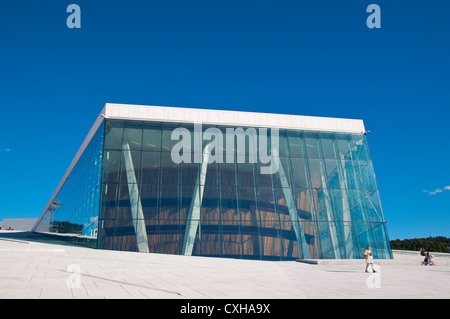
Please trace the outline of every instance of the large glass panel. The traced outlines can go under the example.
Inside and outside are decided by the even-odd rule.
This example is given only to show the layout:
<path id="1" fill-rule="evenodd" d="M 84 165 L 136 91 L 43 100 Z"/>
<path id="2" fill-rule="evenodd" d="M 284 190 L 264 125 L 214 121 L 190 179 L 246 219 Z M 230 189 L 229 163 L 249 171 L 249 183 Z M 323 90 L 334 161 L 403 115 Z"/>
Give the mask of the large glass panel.
<path id="1" fill-rule="evenodd" d="M 363 189 L 371 190 L 375 190 L 377 189 L 374 171 L 373 172 L 372 162 L 368 161 L 358 161 L 360 173 L 361 174 L 362 184 Z"/>
<path id="2" fill-rule="evenodd" d="M 260 240 L 261 246 L 261 258 L 265 260 L 281 260 L 281 241 L 279 231 L 279 220 L 270 221 L 266 220 L 261 220 L 260 234 L 261 242 Z"/>
<path id="3" fill-rule="evenodd" d="M 336 137 L 338 144 L 340 154 L 340 158 L 343 159 L 356 160 L 356 157 L 354 151 L 352 139 L 350 134 L 336 134 Z"/>
<path id="4" fill-rule="evenodd" d="M 392 258 L 392 253 L 390 248 L 388 234 L 387 235 L 386 223 L 372 223 L 372 231 L 374 235 L 374 243 L 370 246 L 375 248 L 373 250 L 374 258 L 387 259 Z"/>
<path id="5" fill-rule="evenodd" d="M 114 250 L 127 251 L 138 251 L 138 247 L 137 245 L 135 227 L 132 220 L 117 220 L 115 227 L 116 229 L 114 241 Z M 142 222 L 144 221 L 139 221 Z"/>
<path id="6" fill-rule="evenodd" d="M 157 183 L 153 184 L 142 184 L 141 188 L 140 197 L 141 203 L 143 210 L 143 215 L 146 221 L 151 220 L 157 220 L 159 216 L 158 214 L 159 202 L 158 204 L 159 192 L 159 188 Z"/>
<path id="7" fill-rule="evenodd" d="M 156 151 L 160 151 L 161 149 L 161 132 L 162 134 L 161 128 L 162 128 L 160 123 L 144 123 L 142 147 L 142 150 Z"/>
<path id="8" fill-rule="evenodd" d="M 160 210 L 159 215 L 162 224 L 162 220 L 179 220 L 180 216 L 178 215 L 180 210 L 179 205 L 180 198 L 178 185 L 169 185 L 161 184 L 160 197 L 161 195 L 160 202 Z"/>
<path id="9" fill-rule="evenodd" d="M 242 258 L 251 259 L 260 259 L 261 250 L 260 243 L 259 229 L 257 225 L 253 221 L 247 220 L 241 222 L 240 230 L 241 228 L 242 252 Z"/>
<path id="10" fill-rule="evenodd" d="M 344 176 L 342 176 L 341 171 L 340 164 L 338 160 L 330 159 L 326 159 L 325 161 L 327 174 L 327 178 L 329 185 L 330 188 L 339 189 L 344 189 L 346 188 L 346 184 L 344 178 Z"/>
<path id="11" fill-rule="evenodd" d="M 365 190 L 364 193 L 366 201 L 368 214 L 368 219 L 372 220 L 370 221 L 380 222 L 384 221 L 384 219 L 380 200 L 378 191 L 369 190 Z"/>
<path id="12" fill-rule="evenodd" d="M 366 135 L 362 134 L 358 135 L 352 135 L 352 142 L 354 146 L 355 150 L 356 158 L 359 160 L 370 160 L 370 158 L 368 146 L 366 138 Z"/>
<path id="13" fill-rule="evenodd" d="M 176 164 L 172 161 L 171 154 L 171 153 L 166 152 L 162 152 L 161 155 L 161 183 L 164 184 L 178 184 L 179 182 L 179 172 L 180 164 Z"/>
<path id="14" fill-rule="evenodd" d="M 228 220 L 226 221 L 234 220 L 239 221 L 239 212 L 237 208 L 237 202 L 236 187 L 230 187 L 222 186 L 220 189 L 220 194 L 221 216 L 222 221 Z"/>
<path id="15" fill-rule="evenodd" d="M 219 203 L 219 188 L 216 186 L 210 187 L 212 186 L 205 186 L 203 191 L 203 195 L 201 211 L 201 223 L 203 224 L 214 225 L 219 224 L 220 220 Z"/>
<path id="16" fill-rule="evenodd" d="M 107 192 L 107 187 L 102 187 L 101 182 L 102 173 L 101 172 L 102 162 L 110 171 L 104 174 L 105 179 L 110 179 L 116 182 L 117 172 L 117 161 L 110 158 L 103 160 L 103 139 L 105 127 L 103 123 L 94 135 L 82 154 L 53 201 L 38 224 L 36 230 L 38 232 L 60 234 L 64 234 L 63 239 L 68 240 L 91 247 L 97 247 L 97 241 L 99 214 L 106 218 L 114 218 L 115 193 L 114 184 L 111 185 L 109 195 Z M 109 133 L 111 133 L 112 126 L 108 126 Z M 100 212 L 99 208 L 101 204 L 103 208 Z"/>
<path id="17" fill-rule="evenodd" d="M 290 155 L 289 151 L 288 138 L 286 130 L 279 130 L 279 156 L 284 157 L 289 157 Z"/>
<path id="18" fill-rule="evenodd" d="M 118 188 L 118 184 L 112 184 L 104 183 L 102 185 L 101 208 L 99 219 L 116 219 L 116 210 L 118 206 L 117 198 Z"/>
<path id="19" fill-rule="evenodd" d="M 132 210 L 130 199 L 130 188 L 133 186 L 127 183 L 120 183 L 119 186 L 118 204 L 117 217 L 118 220 L 132 220 Z"/>
<path id="20" fill-rule="evenodd" d="M 185 163 L 183 162 L 180 164 L 181 168 L 181 183 L 184 185 L 194 185 L 199 181 L 200 173 L 200 165 L 202 164 L 194 163 Z M 208 173 L 207 171 L 207 177 L 208 175 L 209 171 Z"/>
<path id="21" fill-rule="evenodd" d="M 327 188 L 326 172 L 325 171 L 324 160 L 320 159 L 310 159 L 308 160 L 310 172 L 311 184 L 312 188 Z"/>
<path id="22" fill-rule="evenodd" d="M 223 257 L 236 258 L 241 258 L 241 254 L 242 250 L 240 229 L 239 225 L 240 223 L 239 221 L 227 220 L 223 220 L 221 227 L 221 234 L 222 244 L 221 249 Z"/>
<path id="23" fill-rule="evenodd" d="M 292 187 L 293 183 L 292 178 L 292 170 L 291 166 L 290 159 L 285 157 L 280 157 L 279 160 L 279 164 L 280 166 L 277 172 L 278 173 L 273 174 L 274 182 L 275 187 Z"/>
<path id="24" fill-rule="evenodd" d="M 122 153 L 121 165 L 120 174 L 120 183 L 140 183 L 141 167 L 141 151 L 135 151 L 123 150 Z"/>
<path id="25" fill-rule="evenodd" d="M 218 181 L 219 175 L 219 171 L 218 164 L 216 163 L 212 163 L 207 165 L 207 170 L 206 174 L 205 183 L 203 183 L 207 186 L 217 186 L 219 182 Z"/>
<path id="26" fill-rule="evenodd" d="M 338 159 L 339 157 L 339 151 L 337 143 L 335 134 L 333 133 L 321 133 L 320 136 L 321 143 L 324 156 L 324 158 L 331 159 Z"/>
<path id="27" fill-rule="evenodd" d="M 306 219 L 307 220 L 309 221 L 313 219 L 312 213 L 313 215 L 312 207 L 310 191 L 312 190 L 305 188 L 294 188 L 292 189 L 291 189 L 299 218 L 303 223 Z"/>
<path id="28" fill-rule="evenodd" d="M 123 131 L 124 123 L 123 121 L 107 120 L 105 126 L 105 143 L 104 148 L 107 149 L 114 149 L 118 150 L 122 149 L 122 143 Z"/>
<path id="29" fill-rule="evenodd" d="M 293 157 L 305 157 L 304 144 L 302 136 L 301 131 L 297 131 L 289 130 L 287 134 L 288 134 L 288 139 L 290 152 L 290 156 Z"/>
<path id="30" fill-rule="evenodd" d="M 237 164 L 237 168 L 238 186 L 243 187 L 253 187 L 254 185 L 254 164 L 247 161 L 244 163 L 239 163 Z"/>
<path id="31" fill-rule="evenodd" d="M 343 168 L 343 173 L 345 177 L 347 189 L 362 189 L 362 187 L 361 176 L 360 176 L 358 163 L 357 161 L 349 160 L 341 160 L 341 164 Z"/>
<path id="32" fill-rule="evenodd" d="M 161 147 L 163 152 L 171 152 L 173 147 L 178 143 L 179 143 L 182 138 L 172 140 L 171 138 L 172 136 L 172 132 L 176 129 L 180 127 L 180 125 L 178 124 L 169 123 L 165 123 L 163 124 L 162 137 L 162 143 Z M 176 138 L 178 138 L 178 135 L 176 135 Z"/>
<path id="33" fill-rule="evenodd" d="M 366 221 L 368 220 L 368 218 L 366 210 L 366 203 L 364 198 L 364 194 L 362 190 L 348 190 L 348 196 L 351 214 L 352 216 L 352 220 L 357 222 Z"/>
<path id="34" fill-rule="evenodd" d="M 218 164 L 219 168 L 219 182 L 221 186 L 236 186 L 236 178 L 235 163 L 220 163 L 222 164 Z"/>
<path id="35" fill-rule="evenodd" d="M 310 187 L 309 182 L 308 176 L 306 159 L 304 158 L 291 158 L 292 168 L 293 182 L 293 186 L 296 187 Z"/>
<path id="36" fill-rule="evenodd" d="M 141 170 L 141 178 L 142 184 L 160 184 L 160 172 L 161 152 L 150 152 L 142 151 Z"/>
<path id="37" fill-rule="evenodd" d="M 117 183 L 119 178 L 119 171 L 121 159 L 121 151 L 110 150 L 106 150 L 103 159 L 102 181 L 108 183 Z"/>
<path id="38" fill-rule="evenodd" d="M 262 168 L 266 166 L 265 164 L 261 164 L 261 162 L 259 161 L 253 165 L 255 165 L 255 182 L 257 186 L 262 187 L 272 187 L 273 182 L 272 180 L 273 178 L 271 174 L 265 174 L 262 170 Z"/>
<path id="39" fill-rule="evenodd" d="M 138 122 L 137 123 L 131 122 L 126 122 L 123 134 L 123 139 L 122 148 L 125 148 L 127 144 L 130 150 L 141 150 L 142 148 L 142 133 L 143 135 L 142 123 Z"/>
<path id="40" fill-rule="evenodd" d="M 95 173 L 83 178 L 91 164 L 84 162 L 76 167 L 58 197 L 65 204 L 48 215 L 47 228 L 57 232 L 69 231 L 92 235 L 100 227 L 99 248 L 124 250 L 139 250 L 136 231 L 145 222 L 149 252 L 269 260 L 291 260 L 299 258 L 361 258 L 361 250 L 370 244 L 379 257 L 391 255 L 378 191 L 365 135 L 280 129 L 278 150 L 280 165 L 274 174 L 261 174 L 261 169 L 269 164 L 260 162 L 259 153 L 249 156 L 251 132 L 259 133 L 259 128 L 245 128 L 235 131 L 233 157 L 226 162 L 226 127 L 202 125 L 202 134 L 211 133 L 212 139 L 199 141 L 202 147 L 222 138 L 209 156 L 210 162 L 204 165 L 199 161 L 204 157 L 193 153 L 195 140 L 194 124 L 121 121 L 113 121 L 105 127 L 105 150 L 103 158 L 102 184 L 100 189 Z M 172 132 L 178 127 L 182 133 L 179 137 L 189 139 L 181 155 L 186 155 L 181 163 L 173 163 L 171 150 L 181 139 L 171 140 Z M 101 207 L 99 219 L 94 218 L 88 213 L 96 205 Z M 101 149 L 96 148 L 85 153 L 94 157 Z M 245 153 L 238 153 L 239 143 L 243 143 Z M 269 155 L 272 141 L 268 141 L 267 151 Z M 74 197 L 84 197 L 82 205 Z M 217 163 L 221 151 L 224 161 Z"/>
<path id="41" fill-rule="evenodd" d="M 310 158 L 320 158 L 322 157 L 321 153 L 322 153 L 320 145 L 320 142 L 319 133 L 305 132 L 303 134 L 305 143 L 307 156 Z"/>

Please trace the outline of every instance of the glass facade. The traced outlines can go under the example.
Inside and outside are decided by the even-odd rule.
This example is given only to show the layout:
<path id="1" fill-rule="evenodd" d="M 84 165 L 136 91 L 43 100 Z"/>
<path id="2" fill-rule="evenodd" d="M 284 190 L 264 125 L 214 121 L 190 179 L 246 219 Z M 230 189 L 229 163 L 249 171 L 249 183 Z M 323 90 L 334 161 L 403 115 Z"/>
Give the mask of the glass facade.
<path id="1" fill-rule="evenodd" d="M 261 163 L 251 158 L 251 151 L 241 155 L 236 148 L 233 161 L 217 160 L 204 165 L 193 160 L 197 154 L 192 142 L 190 152 L 183 157 L 188 160 L 177 164 L 172 160 L 171 152 L 179 141 L 170 139 L 172 132 L 178 128 L 186 129 L 190 138 L 195 136 L 194 125 L 187 124 L 106 120 L 101 192 L 99 248 L 108 249 L 251 259 L 288 260 L 303 258 L 360 258 L 366 246 L 371 245 L 375 258 L 391 258 L 389 243 L 372 165 L 365 135 L 279 130 L 280 169 L 275 174 L 261 174 Z M 224 133 L 228 127 L 203 125 L 202 132 L 215 127 Z M 202 147 L 211 142 L 203 138 Z M 217 144 L 225 149 L 226 141 Z M 250 143 L 247 139 L 247 152 Z"/>
<path id="2" fill-rule="evenodd" d="M 366 246 L 371 246 L 375 258 L 392 258 L 388 236 L 366 137 L 364 134 L 351 134 L 278 129 L 278 143 L 267 133 L 267 147 L 258 141 L 252 144 L 249 137 L 244 137 L 246 147 L 244 153 L 234 142 L 232 155 L 228 153 L 230 146 L 224 135 L 212 135 L 207 132 L 223 132 L 234 127 L 203 125 L 201 129 L 203 139 L 196 140 L 195 124 L 105 119 L 56 199 L 55 218 L 44 216 L 37 231 L 65 233 L 70 228 L 74 233 L 95 238 L 97 248 L 103 249 L 176 254 L 268 260 L 288 260 L 316 258 L 361 258 Z M 279 155 L 279 168 L 272 174 L 263 174 L 263 168 L 268 166 L 256 154 L 269 153 L 275 144 Z M 182 138 L 191 140 L 180 154 L 184 161 L 174 161 L 173 153 L 181 139 L 173 139 L 173 132 L 179 128 Z M 210 154 L 205 147 L 213 141 L 216 146 Z"/>
<path id="3" fill-rule="evenodd" d="M 103 146 L 104 124 L 102 124 L 93 137 L 58 193 L 49 209 L 45 213 L 41 220 L 34 231 L 51 234 L 58 234 L 62 237 L 86 246 L 97 247 L 98 220 L 99 212 L 101 177 L 101 169 Z"/>

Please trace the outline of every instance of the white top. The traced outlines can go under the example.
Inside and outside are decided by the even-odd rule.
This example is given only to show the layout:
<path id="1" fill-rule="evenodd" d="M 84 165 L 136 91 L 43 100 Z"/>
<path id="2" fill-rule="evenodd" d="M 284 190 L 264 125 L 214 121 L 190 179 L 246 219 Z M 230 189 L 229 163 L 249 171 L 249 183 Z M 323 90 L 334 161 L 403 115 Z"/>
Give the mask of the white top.
<path id="1" fill-rule="evenodd" d="M 255 127 L 269 127 L 289 129 L 321 131 L 339 132 L 348 133 L 365 133 L 365 128 L 362 120 L 307 116 L 265 113 L 203 109 L 173 107 L 132 105 L 118 104 L 107 103 L 102 111 L 103 117 L 114 119 L 128 119 L 133 120 L 190 123 L 198 123 L 235 126 L 240 127 L 250 126 Z"/>
<path id="2" fill-rule="evenodd" d="M 373 263 L 373 257 L 371 251 L 372 250 L 365 250 L 365 251 L 363 255 L 368 257 L 366 259 L 365 257 L 366 263 Z"/>

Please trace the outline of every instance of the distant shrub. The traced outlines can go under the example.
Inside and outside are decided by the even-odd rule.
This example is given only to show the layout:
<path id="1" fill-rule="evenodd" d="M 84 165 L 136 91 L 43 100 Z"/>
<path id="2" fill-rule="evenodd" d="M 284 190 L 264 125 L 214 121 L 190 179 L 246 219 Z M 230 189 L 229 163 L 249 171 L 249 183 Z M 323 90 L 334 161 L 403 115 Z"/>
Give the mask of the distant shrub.
<path id="1" fill-rule="evenodd" d="M 450 238 L 439 236 L 437 237 L 419 238 L 409 239 L 399 240 L 401 239 L 392 240 L 390 241 L 391 249 L 398 250 L 405 250 L 418 251 L 422 248 L 427 251 L 436 252 L 444 252 L 444 253 L 448 252 L 448 247 L 450 247 Z"/>

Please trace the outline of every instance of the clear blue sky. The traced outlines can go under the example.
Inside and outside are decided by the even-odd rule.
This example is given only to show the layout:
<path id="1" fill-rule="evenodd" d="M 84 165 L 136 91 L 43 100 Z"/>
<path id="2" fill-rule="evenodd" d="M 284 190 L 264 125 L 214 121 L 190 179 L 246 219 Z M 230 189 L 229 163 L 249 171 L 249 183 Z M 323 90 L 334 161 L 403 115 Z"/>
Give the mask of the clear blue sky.
<path id="1" fill-rule="evenodd" d="M 0 218 L 36 217 L 40 214 L 100 111 L 105 102 L 221 109 L 363 119 L 366 126 L 382 203 L 391 239 L 450 235 L 450 190 L 449 147 L 448 130 L 450 118 L 450 1 L 319 0 L 299 1 L 196 0 L 162 1 L 65 0 L 43 1 L 0 1 L 0 201 Z M 381 6 L 381 29 L 368 29 L 366 8 L 371 2 Z M 66 8 L 73 2 L 81 7 L 81 29 L 68 29 Z"/>

